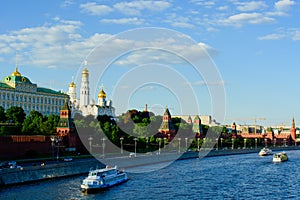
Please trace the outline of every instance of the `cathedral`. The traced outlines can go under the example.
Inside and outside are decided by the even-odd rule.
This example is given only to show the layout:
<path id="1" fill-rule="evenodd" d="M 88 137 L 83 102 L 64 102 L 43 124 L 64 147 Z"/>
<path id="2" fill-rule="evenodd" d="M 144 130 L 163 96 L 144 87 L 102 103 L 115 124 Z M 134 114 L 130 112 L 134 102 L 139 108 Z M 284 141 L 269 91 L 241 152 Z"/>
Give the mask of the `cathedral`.
<path id="1" fill-rule="evenodd" d="M 90 101 L 89 77 L 89 72 L 87 68 L 86 69 L 86 65 L 82 72 L 82 76 L 80 90 L 80 95 L 79 99 L 77 98 L 76 91 L 76 85 L 73 80 L 69 86 L 68 93 L 70 97 L 70 104 L 72 108 L 72 113 L 79 113 L 84 116 L 92 115 L 96 118 L 99 115 L 106 115 L 110 116 L 115 117 L 115 109 L 112 105 L 112 101 L 110 100 L 106 101 L 106 94 L 102 86 L 101 90 L 98 94 L 98 98 L 97 105 L 94 100 Z"/>

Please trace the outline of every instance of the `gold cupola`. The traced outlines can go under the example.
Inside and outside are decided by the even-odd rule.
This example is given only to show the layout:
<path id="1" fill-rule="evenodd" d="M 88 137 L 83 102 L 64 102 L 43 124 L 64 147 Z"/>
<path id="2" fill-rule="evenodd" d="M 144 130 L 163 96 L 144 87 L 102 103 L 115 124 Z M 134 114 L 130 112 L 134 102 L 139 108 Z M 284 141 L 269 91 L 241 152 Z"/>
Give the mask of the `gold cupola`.
<path id="1" fill-rule="evenodd" d="M 76 84 L 72 81 L 69 86 L 70 87 L 74 87 L 72 88 L 76 87 Z"/>
<path id="2" fill-rule="evenodd" d="M 18 67 L 16 67 L 15 71 L 10 75 L 13 76 L 21 76 L 21 74 L 22 73 L 18 72 Z"/>
<path id="3" fill-rule="evenodd" d="M 88 69 L 85 67 L 82 72 L 82 76 L 84 77 L 88 77 L 89 73 Z"/>
<path id="4" fill-rule="evenodd" d="M 105 99 L 106 98 L 106 94 L 103 89 L 103 86 L 102 88 L 98 94 L 98 98 L 104 98 Z"/>

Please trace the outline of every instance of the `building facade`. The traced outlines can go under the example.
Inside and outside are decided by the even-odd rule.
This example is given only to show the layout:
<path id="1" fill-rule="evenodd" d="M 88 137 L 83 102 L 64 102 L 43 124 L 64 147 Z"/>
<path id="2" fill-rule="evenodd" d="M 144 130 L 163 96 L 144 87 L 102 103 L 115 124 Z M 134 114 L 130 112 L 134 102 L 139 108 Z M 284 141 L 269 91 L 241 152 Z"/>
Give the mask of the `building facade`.
<path id="1" fill-rule="evenodd" d="M 5 110 L 13 106 L 17 106 L 22 107 L 27 116 L 32 110 L 38 111 L 44 115 L 52 114 L 59 115 L 60 109 L 64 104 L 65 99 L 69 99 L 68 95 L 59 91 L 55 91 L 51 89 L 39 87 L 35 84 L 30 81 L 27 77 L 21 75 L 16 66 L 15 71 L 10 75 L 6 76 L 5 78 L 0 81 L 0 104 Z"/>

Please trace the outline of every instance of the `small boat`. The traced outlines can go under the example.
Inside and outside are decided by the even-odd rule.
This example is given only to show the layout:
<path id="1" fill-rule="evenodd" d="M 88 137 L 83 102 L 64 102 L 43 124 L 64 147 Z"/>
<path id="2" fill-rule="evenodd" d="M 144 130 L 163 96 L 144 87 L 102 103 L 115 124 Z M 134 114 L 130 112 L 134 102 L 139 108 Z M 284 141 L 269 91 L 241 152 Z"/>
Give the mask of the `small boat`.
<path id="1" fill-rule="evenodd" d="M 266 147 L 265 147 L 261 149 L 259 153 L 259 156 L 263 156 L 272 155 L 273 154 L 272 150 Z"/>
<path id="2" fill-rule="evenodd" d="M 274 154 L 273 158 L 273 162 L 283 162 L 288 160 L 288 157 L 286 153 L 285 152 L 282 152 Z"/>
<path id="3" fill-rule="evenodd" d="M 81 187 L 81 191 L 84 192 L 88 192 L 86 193 L 93 192 L 99 190 L 103 190 L 113 186 L 116 185 L 126 182 L 128 178 L 127 174 L 124 171 L 117 169 L 116 165 L 115 167 L 106 166 L 106 168 L 100 169 L 90 170 L 87 177 L 82 181 Z"/>

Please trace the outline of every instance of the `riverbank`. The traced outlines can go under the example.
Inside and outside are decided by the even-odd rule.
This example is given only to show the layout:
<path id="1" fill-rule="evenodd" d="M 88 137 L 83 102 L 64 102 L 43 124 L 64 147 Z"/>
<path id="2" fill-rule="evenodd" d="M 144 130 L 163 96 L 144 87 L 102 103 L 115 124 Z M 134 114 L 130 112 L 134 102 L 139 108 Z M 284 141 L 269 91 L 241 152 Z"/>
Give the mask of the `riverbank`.
<path id="1" fill-rule="evenodd" d="M 8 186 L 18 184 L 23 184 L 31 182 L 44 180 L 63 177 L 85 174 L 89 171 L 91 167 L 95 168 L 96 167 L 101 168 L 107 165 L 116 165 L 120 168 L 124 168 L 124 169 L 166 162 L 172 162 L 176 160 L 191 159 L 204 157 L 221 156 L 241 154 L 258 153 L 260 149 L 229 149 L 227 150 L 220 150 L 193 152 L 192 151 L 181 154 L 177 152 L 171 153 L 163 153 L 160 155 L 139 155 L 139 154 L 135 157 L 130 158 L 127 156 L 112 157 L 106 158 L 102 158 L 98 160 L 94 158 L 75 159 L 71 162 L 60 162 L 49 165 L 39 166 L 27 166 L 20 169 L 2 169 L 0 172 L 0 186 Z M 283 148 L 273 148 L 274 151 L 278 151 L 299 150 L 299 147 L 287 147 Z"/>

